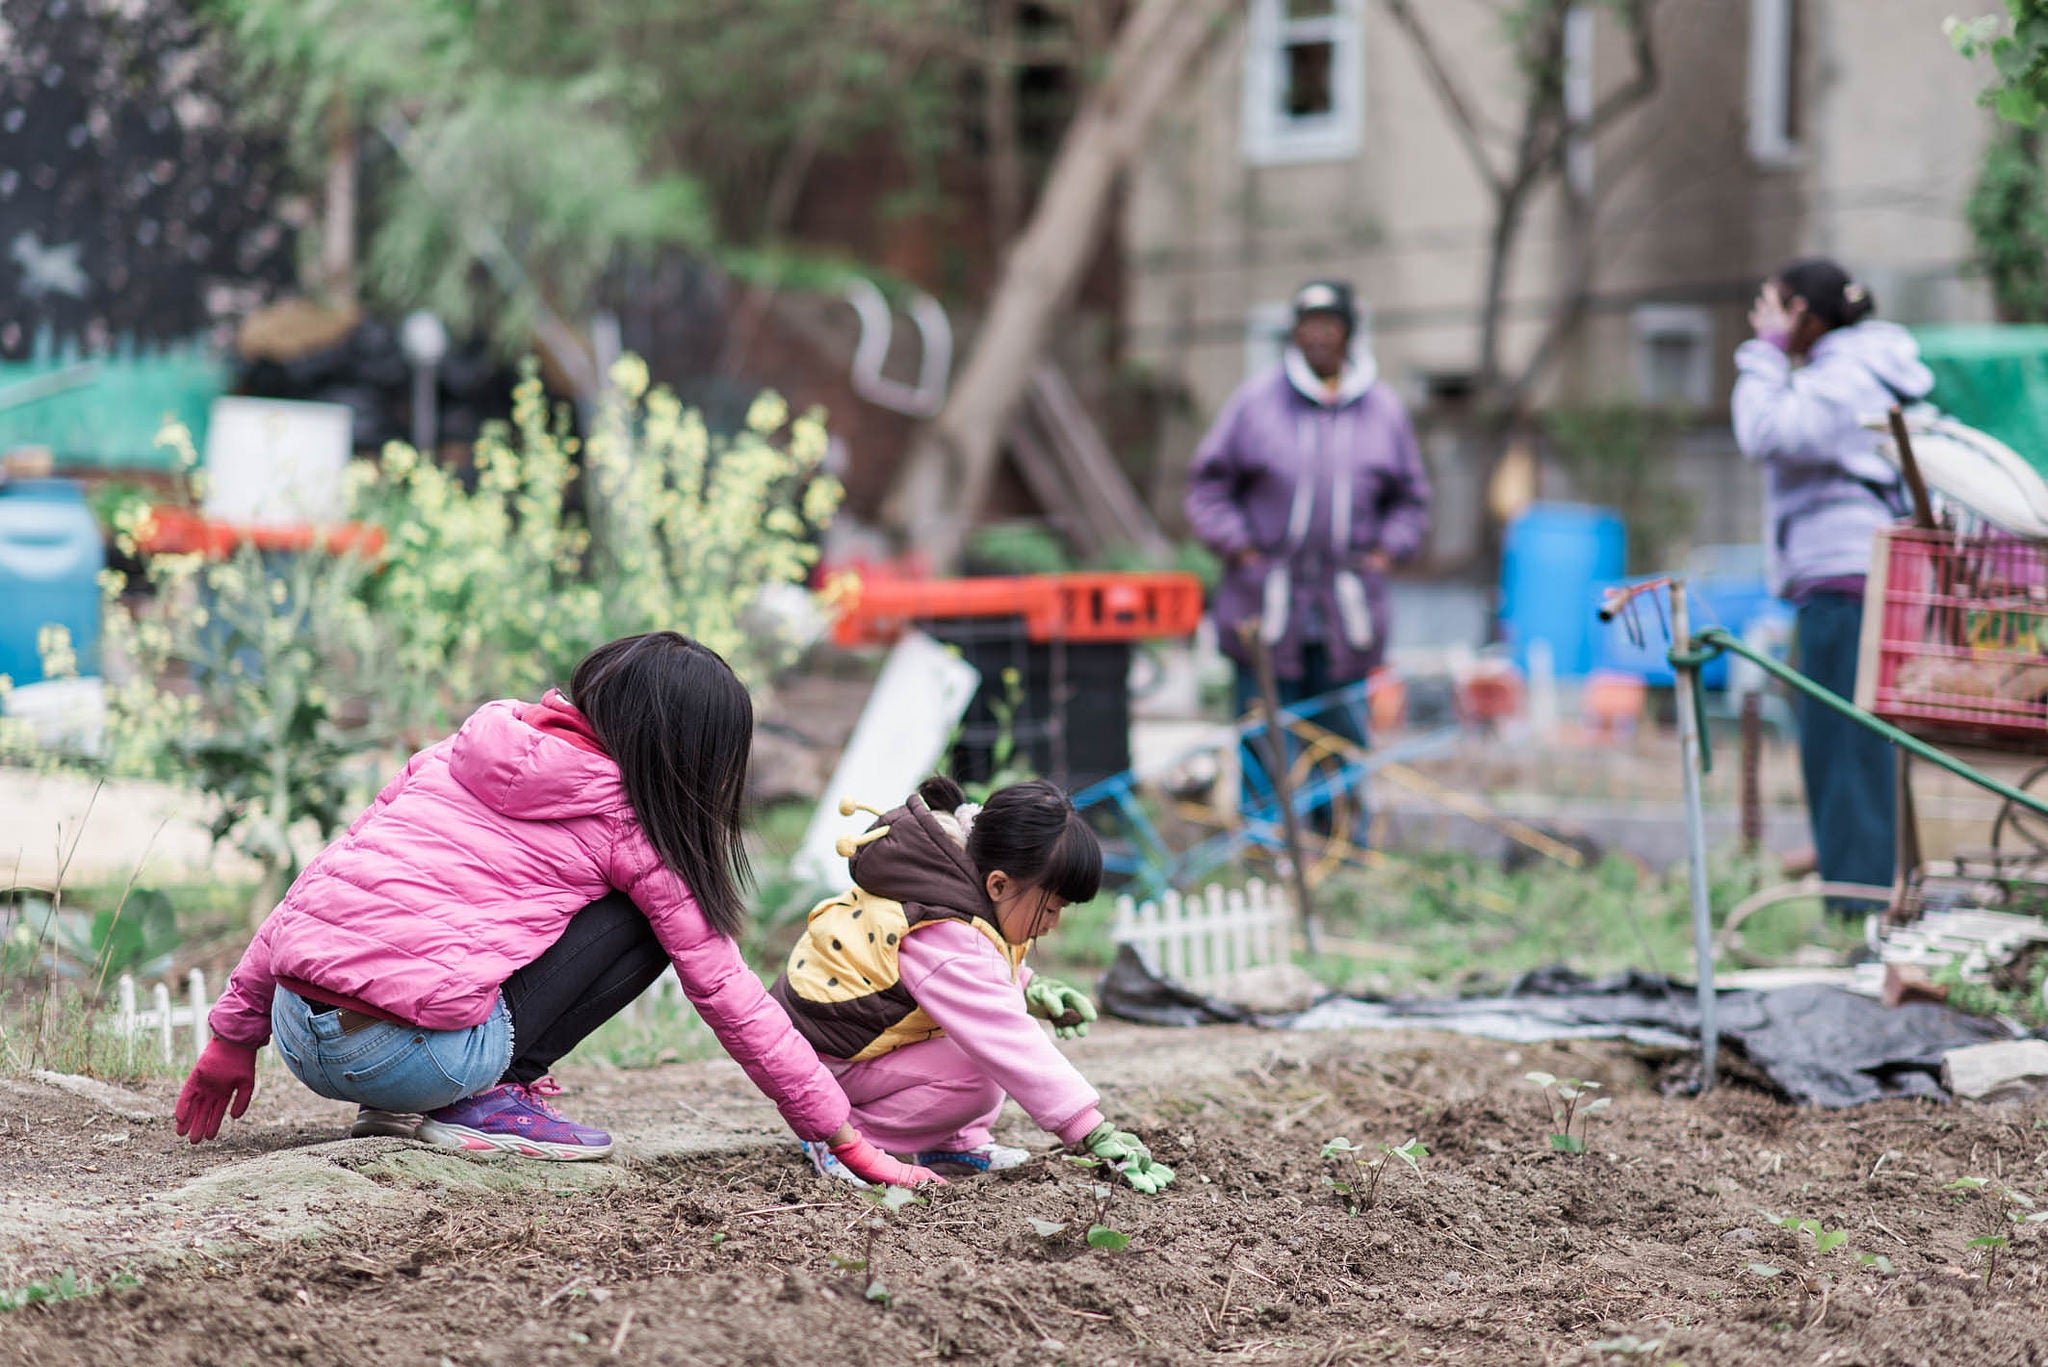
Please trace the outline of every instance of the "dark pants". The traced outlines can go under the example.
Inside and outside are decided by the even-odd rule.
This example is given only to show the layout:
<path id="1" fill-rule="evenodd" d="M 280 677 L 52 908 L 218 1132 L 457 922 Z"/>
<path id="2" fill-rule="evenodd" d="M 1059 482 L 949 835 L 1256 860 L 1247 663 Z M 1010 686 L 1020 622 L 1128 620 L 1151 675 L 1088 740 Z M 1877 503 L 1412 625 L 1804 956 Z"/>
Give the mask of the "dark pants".
<path id="1" fill-rule="evenodd" d="M 1896 873 L 1897 759 L 1890 744 L 1874 732 L 1803 694 L 1797 702 L 1802 768 L 1820 873 L 1823 879 L 1889 887 Z M 1862 618 L 1861 597 L 1837 592 L 1819 592 L 1798 609 L 1796 630 L 1801 673 L 1846 700 L 1854 697 Z M 1830 901 L 1830 911 L 1852 915 L 1871 909 L 1867 903 Z"/>
<path id="2" fill-rule="evenodd" d="M 576 913 L 560 938 L 537 959 L 514 973 L 501 988 L 513 1024 L 513 1054 L 502 1081 L 530 1083 L 548 1074 L 557 1060 L 646 990 L 671 963 L 645 916 L 626 895 L 614 892 Z"/>
<path id="3" fill-rule="evenodd" d="M 1357 681 L 1331 678 L 1327 648 L 1319 642 L 1308 642 L 1302 648 L 1303 672 L 1299 677 L 1275 679 L 1281 707 L 1287 708 Z M 1241 755 L 1241 807 L 1250 811 L 1270 800 L 1272 792 L 1264 734 L 1255 733 L 1245 744 L 1253 753 Z M 1365 728 L 1347 707 L 1333 707 L 1321 714 L 1309 714 L 1307 720 L 1362 746 L 1367 743 Z M 1233 706 L 1236 717 L 1243 718 L 1262 695 L 1255 668 L 1238 663 L 1233 685 Z M 1332 824 L 1326 804 L 1310 811 L 1310 825 L 1318 834 L 1328 835 Z M 1359 839 L 1365 830 L 1363 786 L 1354 791 L 1360 807 Z M 1291 735 L 1285 736 L 1289 761 L 1301 750 L 1299 743 Z"/>

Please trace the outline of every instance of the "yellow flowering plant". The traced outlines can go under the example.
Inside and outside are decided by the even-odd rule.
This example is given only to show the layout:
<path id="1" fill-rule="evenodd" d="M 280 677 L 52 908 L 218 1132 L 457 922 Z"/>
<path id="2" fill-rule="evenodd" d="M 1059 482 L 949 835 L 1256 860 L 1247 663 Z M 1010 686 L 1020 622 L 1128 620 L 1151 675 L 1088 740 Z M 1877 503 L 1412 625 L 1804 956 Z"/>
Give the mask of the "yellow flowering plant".
<path id="1" fill-rule="evenodd" d="M 645 363 L 630 354 L 615 363 L 585 444 L 574 435 L 564 410 L 551 408 L 531 367 L 515 391 L 511 422 L 488 429 L 476 445 L 474 487 L 397 443 L 357 476 L 357 516 L 382 527 L 389 541 L 370 602 L 389 643 L 390 676 L 375 703 L 397 731 L 420 741 L 443 731 L 492 696 L 529 696 L 566 678 L 588 650 L 618 636 L 659 629 L 677 629 L 721 653 L 752 688 L 763 690 L 797 647 L 754 620 L 767 592 L 803 590 L 817 553 L 811 538 L 834 516 L 843 495 L 839 482 L 822 468 L 827 439 L 821 414 L 796 416 L 772 393 L 757 398 L 739 432 L 719 437 L 667 387 L 651 386 Z"/>
<path id="2" fill-rule="evenodd" d="M 266 871 L 255 912 L 265 913 L 297 870 L 302 826 L 330 839 L 391 762 L 451 731 L 475 706 L 493 697 L 530 697 L 567 677 L 588 650 L 619 635 L 670 627 L 717 649 L 757 691 L 788 661 L 796 646 L 751 619 L 769 590 L 800 595 L 817 555 L 811 539 L 838 508 L 842 488 L 822 467 L 827 437 L 819 414 L 792 417 L 782 399 L 763 394 L 737 433 L 719 437 L 630 355 L 615 365 L 586 448 L 530 367 L 515 391 L 511 422 L 489 428 L 475 445 L 473 483 L 398 444 L 349 470 L 351 517 L 376 532 L 281 553 L 243 545 L 226 558 L 151 553 L 142 586 L 111 570 L 103 576 L 106 728 L 94 766 L 112 774 L 163 778 L 192 785 L 214 798 L 214 837 L 232 840 Z M 148 542 L 150 509 L 134 503 L 115 514 L 115 540 L 131 558 Z M 158 437 L 197 490 L 197 452 L 184 428 L 171 424 Z M 65 673 L 71 643 L 54 635 L 46 644 L 46 670 Z M 4 750 L 26 743 L 18 728 L 0 735 Z"/>

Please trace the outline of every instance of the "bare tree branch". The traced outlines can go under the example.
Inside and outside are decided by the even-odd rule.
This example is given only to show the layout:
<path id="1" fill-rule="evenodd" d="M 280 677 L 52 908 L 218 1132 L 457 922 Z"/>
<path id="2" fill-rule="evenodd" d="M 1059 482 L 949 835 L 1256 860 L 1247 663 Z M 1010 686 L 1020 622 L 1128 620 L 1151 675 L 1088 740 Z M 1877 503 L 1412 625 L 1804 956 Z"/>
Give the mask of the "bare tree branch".
<path id="1" fill-rule="evenodd" d="M 1412 8 L 1408 0 L 1384 0 L 1395 21 L 1408 35 L 1422 62 L 1424 70 L 1450 117 L 1451 122 L 1477 173 L 1496 197 L 1503 195 L 1507 188 L 1486 149 L 1474 107 L 1450 73 L 1432 37 Z"/>
<path id="2" fill-rule="evenodd" d="M 1560 119 L 1542 150 L 1541 164 L 1562 160 L 1573 141 L 1593 138 L 1653 95 L 1661 76 L 1656 57 L 1652 21 L 1656 0 L 1627 0 L 1618 18 L 1631 37 L 1632 72 L 1629 80 L 1602 99 L 1584 120 Z"/>

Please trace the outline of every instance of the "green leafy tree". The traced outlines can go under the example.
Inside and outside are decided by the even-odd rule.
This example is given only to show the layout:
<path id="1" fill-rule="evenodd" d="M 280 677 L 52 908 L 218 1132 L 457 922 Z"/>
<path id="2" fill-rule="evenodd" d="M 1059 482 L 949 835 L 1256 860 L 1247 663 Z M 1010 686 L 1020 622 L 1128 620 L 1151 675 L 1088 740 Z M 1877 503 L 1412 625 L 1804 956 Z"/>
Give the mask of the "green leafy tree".
<path id="1" fill-rule="evenodd" d="M 1973 239 L 1973 262 L 1988 281 L 2002 322 L 2048 322 L 2048 170 L 2043 167 L 2039 136 L 2032 128 L 2009 126 L 2001 128 L 1986 148 L 1978 176 L 1965 207 L 1965 217 Z"/>
<path id="2" fill-rule="evenodd" d="M 2007 15 L 1948 20 L 1944 28 L 1957 51 L 1967 58 L 1989 57 L 1996 79 L 1980 94 L 1980 102 L 1995 111 L 2003 125 L 1989 143 L 1964 213 L 1973 238 L 1975 263 L 1989 281 L 2000 319 L 2009 322 L 2048 322 L 2048 172 L 2044 172 L 2038 126 L 2048 106 L 2048 0 L 2006 0 Z"/>
<path id="3" fill-rule="evenodd" d="M 594 348 L 574 319 L 589 313 L 608 274 L 626 261 L 674 247 L 713 257 L 740 274 L 811 270 L 776 249 L 818 158 L 878 136 L 914 170 L 914 183 L 934 184 L 937 155 L 960 145 L 965 78 L 986 58 L 980 8 L 930 0 L 594 1 L 567 7 L 514 0 L 204 0 L 247 66 L 253 90 L 289 128 L 307 172 L 352 188 L 353 174 L 334 177 L 335 162 L 355 159 L 359 131 L 368 150 L 389 146 L 362 214 L 329 205 L 329 236 L 364 221 L 363 280 L 372 298 L 399 307 L 429 306 L 457 328 L 488 328 L 514 349 L 533 344 L 586 401 L 603 388 Z"/>
<path id="4" fill-rule="evenodd" d="M 1989 57 L 1997 79 L 1980 95 L 1980 102 L 1995 110 L 2002 120 L 2025 127 L 2035 127 L 2048 109 L 2048 0 L 2005 0 L 2006 16 L 1990 15 L 1968 20 L 1949 18 L 1943 27 L 1955 49 L 1966 58 Z"/>

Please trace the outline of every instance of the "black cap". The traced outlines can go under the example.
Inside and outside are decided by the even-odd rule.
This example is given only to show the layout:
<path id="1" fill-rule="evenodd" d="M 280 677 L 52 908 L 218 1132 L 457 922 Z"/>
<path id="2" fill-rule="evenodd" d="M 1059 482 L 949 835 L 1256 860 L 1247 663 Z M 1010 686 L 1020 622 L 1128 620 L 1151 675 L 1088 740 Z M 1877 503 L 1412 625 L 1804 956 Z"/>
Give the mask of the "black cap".
<path id="1" fill-rule="evenodd" d="M 1348 331 L 1355 330 L 1356 314 L 1352 289 L 1347 282 L 1335 280 L 1318 280 L 1306 283 L 1297 291 L 1292 301 L 1294 318 L 1297 324 L 1311 314 L 1322 313 L 1332 314 L 1340 318 Z"/>

